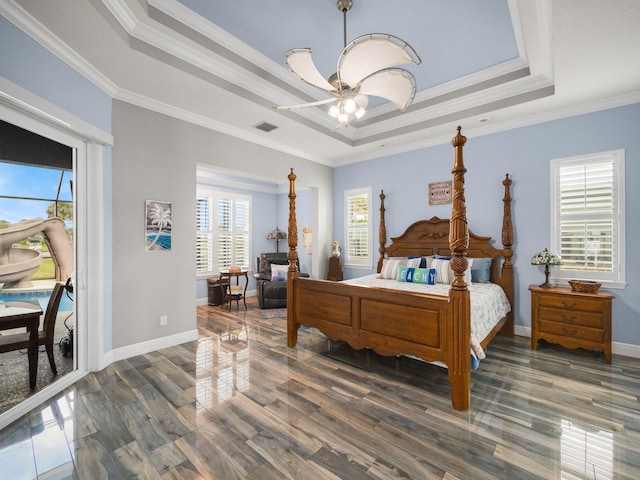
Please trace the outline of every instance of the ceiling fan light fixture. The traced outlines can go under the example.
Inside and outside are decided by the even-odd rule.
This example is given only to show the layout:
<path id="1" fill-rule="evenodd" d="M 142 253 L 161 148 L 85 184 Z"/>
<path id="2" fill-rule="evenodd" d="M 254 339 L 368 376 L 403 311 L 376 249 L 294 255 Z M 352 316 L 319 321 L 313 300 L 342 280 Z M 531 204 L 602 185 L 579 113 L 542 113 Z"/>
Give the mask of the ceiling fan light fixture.
<path id="1" fill-rule="evenodd" d="M 381 97 L 397 105 L 401 112 L 405 111 L 412 101 L 416 92 L 415 77 L 406 70 L 392 67 L 409 63 L 421 64 L 421 60 L 415 50 L 406 42 L 398 37 L 383 33 L 372 33 L 358 37 L 348 44 L 346 38 L 346 13 L 352 8 L 352 0 L 337 0 L 337 7 L 344 15 L 344 48 L 338 59 L 336 72 L 327 81 L 318 71 L 311 58 L 311 48 L 296 48 L 285 53 L 286 63 L 294 74 L 307 83 L 330 93 L 335 97 L 299 105 L 274 107 L 280 109 L 292 109 L 323 105 L 333 103 L 328 110 L 330 116 L 338 119 L 340 126 L 348 126 L 350 114 L 359 119 L 365 114 L 370 95 Z"/>
<path id="2" fill-rule="evenodd" d="M 355 112 L 358 107 L 355 100 L 354 99 L 349 97 L 350 98 L 345 99 L 343 103 L 344 111 L 347 113 L 351 113 Z"/>

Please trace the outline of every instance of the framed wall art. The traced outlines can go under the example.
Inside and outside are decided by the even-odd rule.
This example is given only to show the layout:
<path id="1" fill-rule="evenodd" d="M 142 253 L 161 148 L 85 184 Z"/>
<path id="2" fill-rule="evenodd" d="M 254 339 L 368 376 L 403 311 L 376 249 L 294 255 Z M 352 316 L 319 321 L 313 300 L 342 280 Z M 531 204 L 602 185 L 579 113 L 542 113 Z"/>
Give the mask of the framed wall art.
<path id="1" fill-rule="evenodd" d="M 145 203 L 145 223 L 146 227 L 145 236 L 145 251 L 170 251 L 172 240 L 172 203 L 168 202 L 147 200 Z"/>
<path id="2" fill-rule="evenodd" d="M 447 204 L 452 202 L 451 191 L 452 193 L 452 181 L 441 181 L 443 182 L 430 183 L 428 187 L 429 205 L 434 205 Z"/>

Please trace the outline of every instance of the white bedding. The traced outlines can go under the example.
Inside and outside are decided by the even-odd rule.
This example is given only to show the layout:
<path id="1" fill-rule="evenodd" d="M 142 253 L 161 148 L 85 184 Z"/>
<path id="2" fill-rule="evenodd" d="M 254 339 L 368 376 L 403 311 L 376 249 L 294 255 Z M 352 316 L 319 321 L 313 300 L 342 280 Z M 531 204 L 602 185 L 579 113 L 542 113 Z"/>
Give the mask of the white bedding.
<path id="1" fill-rule="evenodd" d="M 468 285 L 470 293 L 471 319 L 471 345 L 473 352 L 479 360 L 486 357 L 480 343 L 494 327 L 510 310 L 510 304 L 502 288 L 498 285 L 491 283 L 472 283 Z M 448 297 L 450 285 L 444 284 L 428 285 L 377 278 L 376 274 L 366 276 L 343 281 L 343 283 L 354 285 L 419 292 Z"/>

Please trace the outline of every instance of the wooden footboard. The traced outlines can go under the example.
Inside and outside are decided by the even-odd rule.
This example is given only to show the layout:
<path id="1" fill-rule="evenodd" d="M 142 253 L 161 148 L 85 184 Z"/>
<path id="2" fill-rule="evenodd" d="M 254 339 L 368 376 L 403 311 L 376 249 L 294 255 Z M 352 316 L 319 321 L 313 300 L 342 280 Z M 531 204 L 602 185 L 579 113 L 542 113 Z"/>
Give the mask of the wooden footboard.
<path id="1" fill-rule="evenodd" d="M 454 330 L 461 327 L 452 318 L 452 305 L 447 297 L 376 288 L 371 288 L 307 278 L 296 278 L 289 284 L 288 297 L 288 347 L 296 346 L 299 325 L 317 328 L 333 341 L 344 340 L 354 349 L 370 348 L 382 355 L 410 354 L 428 361 L 439 361 L 448 366 L 454 408 L 458 410 L 468 409 L 469 396 L 468 391 L 470 368 L 470 334 L 463 335 L 455 334 Z"/>
<path id="2" fill-rule="evenodd" d="M 386 289 L 375 289 L 321 280 L 298 278 L 293 283 L 290 321 L 294 322 L 288 330 L 288 346 L 295 346 L 297 329 L 300 324 L 320 329 L 327 337 L 334 341 L 343 340 L 349 343 L 354 349 L 370 348 L 382 355 L 394 355 L 400 353 L 409 353 L 429 361 L 443 360 L 442 346 L 445 341 L 445 333 L 448 314 L 448 299 L 444 297 L 425 295 Z"/>

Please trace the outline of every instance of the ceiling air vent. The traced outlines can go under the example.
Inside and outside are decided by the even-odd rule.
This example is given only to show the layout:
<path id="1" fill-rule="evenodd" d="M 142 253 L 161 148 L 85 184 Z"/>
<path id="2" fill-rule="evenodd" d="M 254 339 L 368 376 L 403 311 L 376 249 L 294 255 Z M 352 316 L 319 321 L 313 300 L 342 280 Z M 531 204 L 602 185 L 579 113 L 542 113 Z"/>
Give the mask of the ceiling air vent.
<path id="1" fill-rule="evenodd" d="M 268 133 L 269 132 L 279 127 L 266 122 L 262 122 L 254 126 L 254 128 Z"/>

